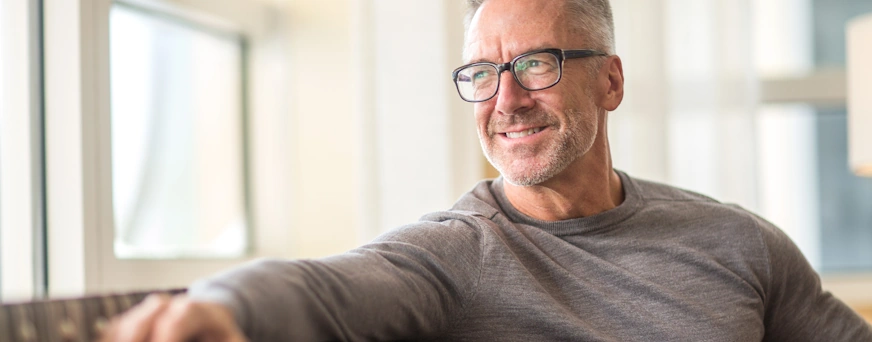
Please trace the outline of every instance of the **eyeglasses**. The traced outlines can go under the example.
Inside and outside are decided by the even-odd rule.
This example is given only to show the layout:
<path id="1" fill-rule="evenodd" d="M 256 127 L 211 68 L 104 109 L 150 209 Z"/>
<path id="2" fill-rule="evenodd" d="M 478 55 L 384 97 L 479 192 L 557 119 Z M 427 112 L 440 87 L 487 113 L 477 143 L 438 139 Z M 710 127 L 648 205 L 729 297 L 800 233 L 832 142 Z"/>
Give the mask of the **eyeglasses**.
<path id="1" fill-rule="evenodd" d="M 528 52 L 513 58 L 511 62 L 501 64 L 486 62 L 473 63 L 459 67 L 452 72 L 452 77 L 461 98 L 468 102 L 481 102 L 486 101 L 494 97 L 499 89 L 501 72 L 510 70 L 514 78 L 522 88 L 528 91 L 535 91 L 549 88 L 557 84 L 562 76 L 563 61 L 567 59 L 583 58 L 595 56 L 608 56 L 608 53 L 587 49 L 579 50 L 543 49 Z"/>

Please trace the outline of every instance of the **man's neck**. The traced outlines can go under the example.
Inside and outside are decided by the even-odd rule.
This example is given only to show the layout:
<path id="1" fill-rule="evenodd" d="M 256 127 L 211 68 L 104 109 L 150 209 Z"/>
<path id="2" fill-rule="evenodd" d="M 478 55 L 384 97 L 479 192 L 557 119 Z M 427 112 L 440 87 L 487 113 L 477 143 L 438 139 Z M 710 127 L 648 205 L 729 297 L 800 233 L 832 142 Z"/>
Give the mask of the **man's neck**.
<path id="1" fill-rule="evenodd" d="M 530 186 L 519 186 L 504 182 L 504 187 L 507 198 L 516 209 L 525 214 L 534 218 L 546 221 L 556 221 L 591 216 L 615 208 L 623 202 L 624 196 L 620 176 L 612 169 L 610 161 L 606 163 L 599 163 L 604 167 L 596 168 L 582 168 L 583 160 L 578 160 L 560 174 L 541 184 Z"/>

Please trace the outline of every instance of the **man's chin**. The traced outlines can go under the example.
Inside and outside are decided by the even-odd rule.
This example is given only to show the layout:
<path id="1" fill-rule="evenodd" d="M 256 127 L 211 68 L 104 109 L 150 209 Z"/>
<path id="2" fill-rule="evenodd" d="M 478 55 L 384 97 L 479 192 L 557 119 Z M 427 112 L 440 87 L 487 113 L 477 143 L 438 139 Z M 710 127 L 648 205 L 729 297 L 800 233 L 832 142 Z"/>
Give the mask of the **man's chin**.
<path id="1" fill-rule="evenodd" d="M 538 185 L 546 181 L 551 178 L 550 172 L 547 172 L 546 168 L 533 168 L 527 167 L 522 170 L 501 170 L 501 173 L 505 181 L 506 181 L 512 185 L 517 186 L 526 187 Z"/>
<path id="2" fill-rule="evenodd" d="M 511 164 L 495 165 L 505 181 L 512 185 L 527 187 L 541 185 L 560 175 L 565 171 L 572 161 L 559 159 L 527 158 L 529 159 L 520 159 L 512 160 Z"/>
<path id="3" fill-rule="evenodd" d="M 523 178 L 517 179 L 503 175 L 503 178 L 505 182 L 513 186 L 520 187 L 532 187 L 538 185 L 542 183 L 535 179 L 527 178 Z"/>
<path id="4" fill-rule="evenodd" d="M 554 172 L 556 165 L 553 165 L 552 161 L 544 158 L 541 153 L 526 152 L 524 153 L 503 153 L 496 159 L 492 158 L 493 155 L 488 155 L 488 160 L 500 173 L 505 181 L 512 185 L 525 187 L 539 185 L 552 177 L 558 172 Z"/>

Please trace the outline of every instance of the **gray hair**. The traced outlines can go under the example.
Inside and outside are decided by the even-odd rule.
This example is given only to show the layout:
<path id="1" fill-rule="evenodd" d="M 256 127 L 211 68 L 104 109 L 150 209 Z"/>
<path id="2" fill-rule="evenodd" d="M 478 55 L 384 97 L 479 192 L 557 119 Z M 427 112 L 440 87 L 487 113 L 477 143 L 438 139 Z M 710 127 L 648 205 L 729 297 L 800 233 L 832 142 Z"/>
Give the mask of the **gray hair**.
<path id="1" fill-rule="evenodd" d="M 599 50 L 610 54 L 614 54 L 614 26 L 612 10 L 609 0 L 566 0 L 566 5 L 567 17 L 573 30 L 580 34 L 586 34 L 591 42 L 591 46 L 587 47 Z M 482 4 L 489 0 L 467 0 L 468 7 L 465 19 L 465 33 L 468 29 L 472 19 Z M 567 48 L 581 48 L 579 47 L 564 47 Z"/>

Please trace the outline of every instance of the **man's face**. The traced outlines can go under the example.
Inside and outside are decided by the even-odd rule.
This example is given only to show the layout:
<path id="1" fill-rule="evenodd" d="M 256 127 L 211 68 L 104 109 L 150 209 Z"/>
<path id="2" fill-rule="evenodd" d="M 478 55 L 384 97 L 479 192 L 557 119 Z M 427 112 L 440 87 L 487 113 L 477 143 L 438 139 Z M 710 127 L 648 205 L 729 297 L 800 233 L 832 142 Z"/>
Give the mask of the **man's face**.
<path id="1" fill-rule="evenodd" d="M 524 186 L 539 184 L 559 174 L 590 150 L 596 137 L 599 117 L 598 108 L 594 102 L 594 75 L 590 74 L 586 63 L 596 63 L 595 59 L 571 59 L 565 62 L 562 79 L 556 86 L 544 90 L 529 92 L 520 87 L 508 71 L 501 75 L 499 91 L 491 100 L 474 104 L 479 137 L 486 156 L 509 183 Z M 567 27 L 562 8 L 564 1 L 544 0 L 492 0 L 484 3 L 472 20 L 467 36 L 466 54 L 468 61 L 508 62 L 517 55 L 533 50 L 544 48 L 579 49 L 586 48 L 584 38 L 572 33 Z"/>

